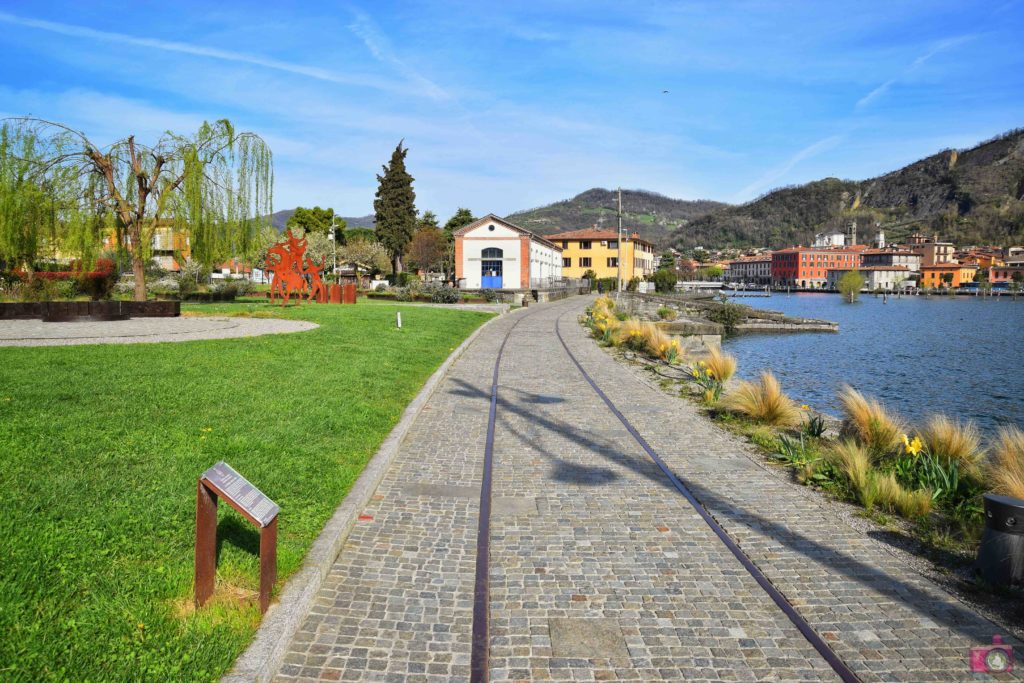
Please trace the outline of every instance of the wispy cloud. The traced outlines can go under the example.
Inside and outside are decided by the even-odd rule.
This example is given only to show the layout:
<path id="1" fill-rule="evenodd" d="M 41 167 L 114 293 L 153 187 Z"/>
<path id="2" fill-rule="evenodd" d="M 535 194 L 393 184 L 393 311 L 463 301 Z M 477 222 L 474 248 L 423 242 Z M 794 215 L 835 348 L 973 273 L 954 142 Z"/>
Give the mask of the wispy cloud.
<path id="1" fill-rule="evenodd" d="M 389 91 L 403 91 L 402 84 L 370 76 L 354 74 L 344 74 L 317 67 L 269 58 L 258 55 L 187 43 L 153 38 L 143 38 L 115 32 L 101 31 L 87 27 L 42 20 L 0 12 L 0 22 L 12 24 L 78 38 L 144 47 L 245 64 L 291 73 L 322 81 L 346 85 L 359 86 Z"/>
<path id="2" fill-rule="evenodd" d="M 373 56 L 380 62 L 393 68 L 405 78 L 419 86 L 426 95 L 437 100 L 445 100 L 450 99 L 449 93 L 435 83 L 424 76 L 397 56 L 388 38 L 382 33 L 369 15 L 357 9 L 352 9 L 354 18 L 349 27 L 352 32 L 361 39 Z"/>
<path id="3" fill-rule="evenodd" d="M 965 35 L 944 40 L 917 58 L 897 76 L 891 78 L 880 85 L 856 102 L 855 108 L 859 110 L 871 104 L 887 92 L 895 84 L 915 71 L 931 58 L 940 53 L 973 39 L 974 35 Z"/>
<path id="4" fill-rule="evenodd" d="M 758 195 L 771 187 L 798 164 L 822 152 L 833 148 L 840 144 L 845 138 L 846 134 L 840 134 L 827 137 L 803 148 L 793 155 L 785 162 L 779 166 L 771 169 L 756 180 L 739 191 L 734 197 L 734 201 L 745 201 L 753 196 Z"/>

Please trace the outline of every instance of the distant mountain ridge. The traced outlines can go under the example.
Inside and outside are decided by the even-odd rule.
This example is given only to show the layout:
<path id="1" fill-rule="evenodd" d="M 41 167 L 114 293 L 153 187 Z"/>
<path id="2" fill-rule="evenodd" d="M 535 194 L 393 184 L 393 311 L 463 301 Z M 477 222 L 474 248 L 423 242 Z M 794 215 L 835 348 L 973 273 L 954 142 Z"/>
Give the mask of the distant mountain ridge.
<path id="1" fill-rule="evenodd" d="M 344 217 L 340 216 L 337 218 L 345 220 L 348 228 L 374 228 L 375 224 L 375 218 L 373 214 L 365 216 L 357 217 Z M 271 225 L 280 232 L 283 232 L 290 217 L 295 213 L 295 209 L 275 211 L 271 216 Z"/>
<path id="2" fill-rule="evenodd" d="M 597 226 L 612 229 L 617 225 L 617 191 L 600 188 L 592 188 L 569 199 L 544 206 L 515 212 L 504 218 L 537 234 L 545 235 Z M 637 231 L 644 238 L 660 244 L 665 241 L 674 230 L 697 218 L 725 208 L 731 205 L 709 200 L 681 200 L 642 190 L 622 190 L 623 228 Z"/>
<path id="3" fill-rule="evenodd" d="M 812 242 L 815 232 L 845 229 L 856 220 L 859 240 L 864 243 L 876 233 L 875 223 L 884 227 L 888 241 L 901 240 L 913 232 L 938 233 L 944 239 L 962 245 L 987 244 L 1007 245 L 1024 243 L 1024 129 L 1016 129 L 965 150 L 945 150 L 890 173 L 863 181 L 828 178 L 803 185 L 778 189 L 743 205 L 726 208 L 696 219 L 672 232 L 668 244 L 680 248 L 698 246 L 766 246 L 775 248 Z"/>

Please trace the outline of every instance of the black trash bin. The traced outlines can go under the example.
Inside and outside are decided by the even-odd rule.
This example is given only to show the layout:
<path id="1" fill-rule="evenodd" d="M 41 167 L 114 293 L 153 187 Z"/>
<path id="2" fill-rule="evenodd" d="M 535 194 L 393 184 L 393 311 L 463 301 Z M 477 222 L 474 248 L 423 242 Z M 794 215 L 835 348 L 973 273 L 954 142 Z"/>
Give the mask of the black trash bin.
<path id="1" fill-rule="evenodd" d="M 984 494 L 985 527 L 975 567 L 981 577 L 992 586 L 1013 587 L 1024 586 L 1024 501 L 1014 498 L 993 494 Z"/>

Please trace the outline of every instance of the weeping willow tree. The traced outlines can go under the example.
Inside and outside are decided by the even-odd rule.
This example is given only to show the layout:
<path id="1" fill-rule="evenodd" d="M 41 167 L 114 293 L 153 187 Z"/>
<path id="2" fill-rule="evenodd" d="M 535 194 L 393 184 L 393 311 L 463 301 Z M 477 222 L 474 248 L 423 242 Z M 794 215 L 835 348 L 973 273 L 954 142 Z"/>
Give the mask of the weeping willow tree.
<path id="1" fill-rule="evenodd" d="M 27 117 L 6 120 L 3 129 L 0 172 L 0 255 L 18 252 L 35 255 L 44 232 L 67 251 L 88 257 L 98 246 L 103 226 L 115 227 L 118 242 L 131 256 L 136 300 L 145 300 L 145 265 L 151 257 L 154 232 L 160 227 L 188 233 L 192 258 L 209 268 L 231 256 L 251 254 L 258 246 L 258 234 L 272 213 L 272 154 L 262 138 L 252 132 L 237 132 L 229 121 L 205 122 L 194 135 L 186 137 L 168 131 L 152 146 L 143 145 L 130 136 L 104 148 L 94 145 L 85 134 L 58 123 Z M 50 201 L 49 218 L 31 215 L 31 193 Z M 35 203 L 37 212 L 46 212 L 46 201 Z"/>

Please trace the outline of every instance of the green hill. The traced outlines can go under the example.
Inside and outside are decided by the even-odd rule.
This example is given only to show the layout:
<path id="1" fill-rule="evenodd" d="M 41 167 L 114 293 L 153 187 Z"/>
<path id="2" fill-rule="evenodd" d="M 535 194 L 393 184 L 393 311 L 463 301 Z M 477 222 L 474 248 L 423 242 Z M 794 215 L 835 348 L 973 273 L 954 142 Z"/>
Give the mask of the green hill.
<path id="1" fill-rule="evenodd" d="M 586 191 L 570 199 L 538 208 L 515 212 L 505 217 L 510 221 L 538 234 L 544 235 L 596 226 L 614 229 L 617 223 L 617 191 L 595 188 Z M 623 227 L 637 231 L 645 238 L 659 244 L 663 243 L 673 231 L 694 219 L 730 206 L 724 203 L 707 200 L 692 201 L 673 199 L 656 193 L 639 190 L 622 190 Z"/>
<path id="2" fill-rule="evenodd" d="M 960 245 L 985 244 L 1007 245 L 1024 243 L 1024 131 L 1020 128 L 966 150 L 945 150 L 886 175 L 863 181 L 828 179 L 776 190 L 746 204 L 729 207 L 694 220 L 672 232 L 668 243 L 681 249 L 698 245 L 721 246 L 767 246 L 776 248 L 799 243 L 809 244 L 815 233 L 828 229 L 841 230 L 856 220 L 861 241 L 874 234 L 876 222 L 884 228 L 889 241 L 899 240 L 915 231 L 937 234 Z"/>

